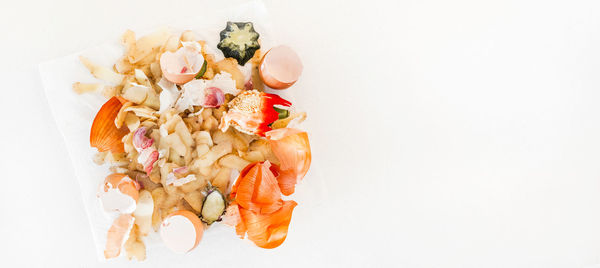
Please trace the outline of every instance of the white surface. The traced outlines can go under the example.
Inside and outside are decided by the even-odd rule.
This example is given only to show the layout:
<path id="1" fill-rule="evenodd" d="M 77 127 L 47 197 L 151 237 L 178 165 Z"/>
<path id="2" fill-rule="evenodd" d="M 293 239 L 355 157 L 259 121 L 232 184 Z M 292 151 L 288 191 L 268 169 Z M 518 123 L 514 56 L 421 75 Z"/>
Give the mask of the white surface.
<path id="1" fill-rule="evenodd" d="M 305 109 L 322 112 L 311 116 L 313 159 L 321 164 L 321 181 L 305 181 L 297 190 L 326 188 L 329 202 L 307 211 L 301 205 L 295 210 L 291 233 L 283 247 L 270 251 L 261 251 L 245 262 L 250 266 L 278 267 L 283 264 L 298 266 L 503 267 L 596 267 L 600 262 L 600 101 L 600 30 L 600 3 L 596 1 L 297 1 L 289 2 L 265 0 L 272 16 L 274 34 L 281 41 L 292 45 L 303 59 L 305 70 L 298 83 L 315 99 Z M 62 140 L 49 112 L 37 70 L 37 63 L 63 56 L 117 37 L 124 29 L 157 25 L 178 15 L 189 17 L 209 11 L 213 5 L 198 0 L 158 6 L 159 1 L 61 1 L 11 2 L 0 9 L 2 99 L 1 155 L 0 222 L 0 267 L 123 267 L 127 264 L 98 264 L 78 187 Z M 203 266 L 202 259 L 185 257 L 176 260 L 179 266 Z M 250 246 L 243 244 L 227 254 L 251 250 Z M 233 262 L 224 257 L 224 266 Z M 148 261 L 145 266 L 161 266 Z"/>

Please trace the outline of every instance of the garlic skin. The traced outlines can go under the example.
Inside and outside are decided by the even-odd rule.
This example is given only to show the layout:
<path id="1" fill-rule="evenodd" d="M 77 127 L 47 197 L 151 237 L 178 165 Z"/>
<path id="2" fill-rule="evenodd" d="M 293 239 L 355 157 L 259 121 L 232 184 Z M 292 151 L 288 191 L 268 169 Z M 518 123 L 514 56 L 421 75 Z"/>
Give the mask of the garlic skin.
<path id="1" fill-rule="evenodd" d="M 159 159 L 159 154 L 154 143 L 154 139 L 146 137 L 146 127 L 140 127 L 134 132 L 133 143 L 134 147 L 138 152 L 139 154 L 137 159 L 138 163 L 142 164 L 145 170 L 148 175 L 153 171 L 154 163 Z"/>
<path id="2" fill-rule="evenodd" d="M 217 107 L 223 104 L 225 94 L 237 95 L 242 91 L 238 89 L 237 90 L 235 82 L 229 73 L 223 72 L 215 75 L 212 80 L 195 79 L 186 83 L 182 86 L 181 96 L 176 101 L 175 107 L 178 112 L 182 112 L 188 110 L 192 111 L 194 106 L 211 107 Z"/>
<path id="3" fill-rule="evenodd" d="M 159 97 L 160 103 L 160 108 L 158 112 L 160 115 L 166 111 L 171 108 L 179 97 L 180 93 L 175 84 L 163 78 L 157 83 L 162 89 Z"/>
<path id="4" fill-rule="evenodd" d="M 139 152 L 151 146 L 154 142 L 154 140 L 150 138 L 146 137 L 147 128 L 143 127 L 139 127 L 134 133 L 133 140 L 132 138 L 132 143 L 135 149 Z"/>
<path id="5" fill-rule="evenodd" d="M 186 177 L 178 178 L 177 178 L 173 172 L 167 175 L 166 184 L 169 185 L 177 186 L 181 186 L 188 183 L 196 180 L 196 176 L 193 174 L 187 175 Z"/>
<path id="6" fill-rule="evenodd" d="M 213 87 L 209 87 L 205 89 L 205 97 L 204 101 L 202 105 L 203 107 L 212 108 L 217 108 L 224 104 L 225 100 L 225 95 L 219 88 Z"/>

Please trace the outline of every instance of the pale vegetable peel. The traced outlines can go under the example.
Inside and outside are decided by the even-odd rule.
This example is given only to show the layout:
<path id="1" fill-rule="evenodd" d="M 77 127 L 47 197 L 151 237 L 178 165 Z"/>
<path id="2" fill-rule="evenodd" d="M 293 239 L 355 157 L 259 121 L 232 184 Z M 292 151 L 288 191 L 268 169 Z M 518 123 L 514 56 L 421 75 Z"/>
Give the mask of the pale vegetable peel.
<path id="1" fill-rule="evenodd" d="M 85 57 L 81 56 L 79 58 L 80 60 L 90 72 L 93 76 L 104 81 L 108 82 L 113 85 L 118 85 L 124 80 L 124 76 L 120 74 L 115 72 L 108 68 L 97 64 Z"/>
<path id="2" fill-rule="evenodd" d="M 152 214 L 154 210 L 154 204 L 151 193 L 146 190 L 142 190 L 144 191 L 140 191 L 137 207 L 133 214 L 135 217 L 135 224 L 137 225 L 142 236 L 146 236 L 150 232 L 152 224 Z"/>

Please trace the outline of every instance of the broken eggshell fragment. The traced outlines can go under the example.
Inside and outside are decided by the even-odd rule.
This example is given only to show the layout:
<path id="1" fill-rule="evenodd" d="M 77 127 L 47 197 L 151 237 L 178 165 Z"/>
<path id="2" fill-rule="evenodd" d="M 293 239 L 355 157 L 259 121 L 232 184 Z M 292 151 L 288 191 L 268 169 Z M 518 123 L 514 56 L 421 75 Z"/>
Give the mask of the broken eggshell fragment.
<path id="1" fill-rule="evenodd" d="M 200 71 L 205 60 L 201 53 L 202 49 L 198 42 L 182 42 L 183 46 L 175 52 L 168 51 L 163 53 L 160 58 L 160 65 L 164 78 L 176 84 L 183 84 L 192 80 Z"/>
<path id="2" fill-rule="evenodd" d="M 100 186 L 97 196 L 103 209 L 108 213 L 112 213 L 115 212 L 127 214 L 135 211 L 137 202 L 139 195 L 139 184 L 134 180 L 124 174 L 115 173 L 106 177 L 104 182 Z"/>

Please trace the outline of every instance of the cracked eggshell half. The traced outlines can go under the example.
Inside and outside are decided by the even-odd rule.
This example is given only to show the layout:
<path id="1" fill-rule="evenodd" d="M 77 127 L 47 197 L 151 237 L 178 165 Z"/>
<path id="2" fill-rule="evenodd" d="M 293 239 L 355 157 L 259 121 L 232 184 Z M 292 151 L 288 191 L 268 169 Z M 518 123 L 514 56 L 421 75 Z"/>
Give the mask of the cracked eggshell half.
<path id="1" fill-rule="evenodd" d="M 267 86 L 273 89 L 285 89 L 291 87 L 301 75 L 303 69 L 303 65 L 299 57 L 294 50 L 289 47 L 284 45 L 280 45 L 269 50 L 262 58 L 259 68 L 260 77 Z"/>
<path id="2" fill-rule="evenodd" d="M 198 245 L 203 235 L 204 227 L 201 220 L 192 212 L 185 210 L 180 210 L 171 214 L 164 219 L 160 227 L 160 235 L 163 241 L 168 248 L 177 253 L 185 253 L 190 251 Z"/>
<path id="3" fill-rule="evenodd" d="M 205 60 L 201 53 L 202 48 L 198 42 L 182 42 L 183 46 L 173 53 L 169 51 L 163 53 L 160 58 L 160 65 L 164 78 L 176 84 L 183 84 L 192 80 L 200 71 Z"/>

